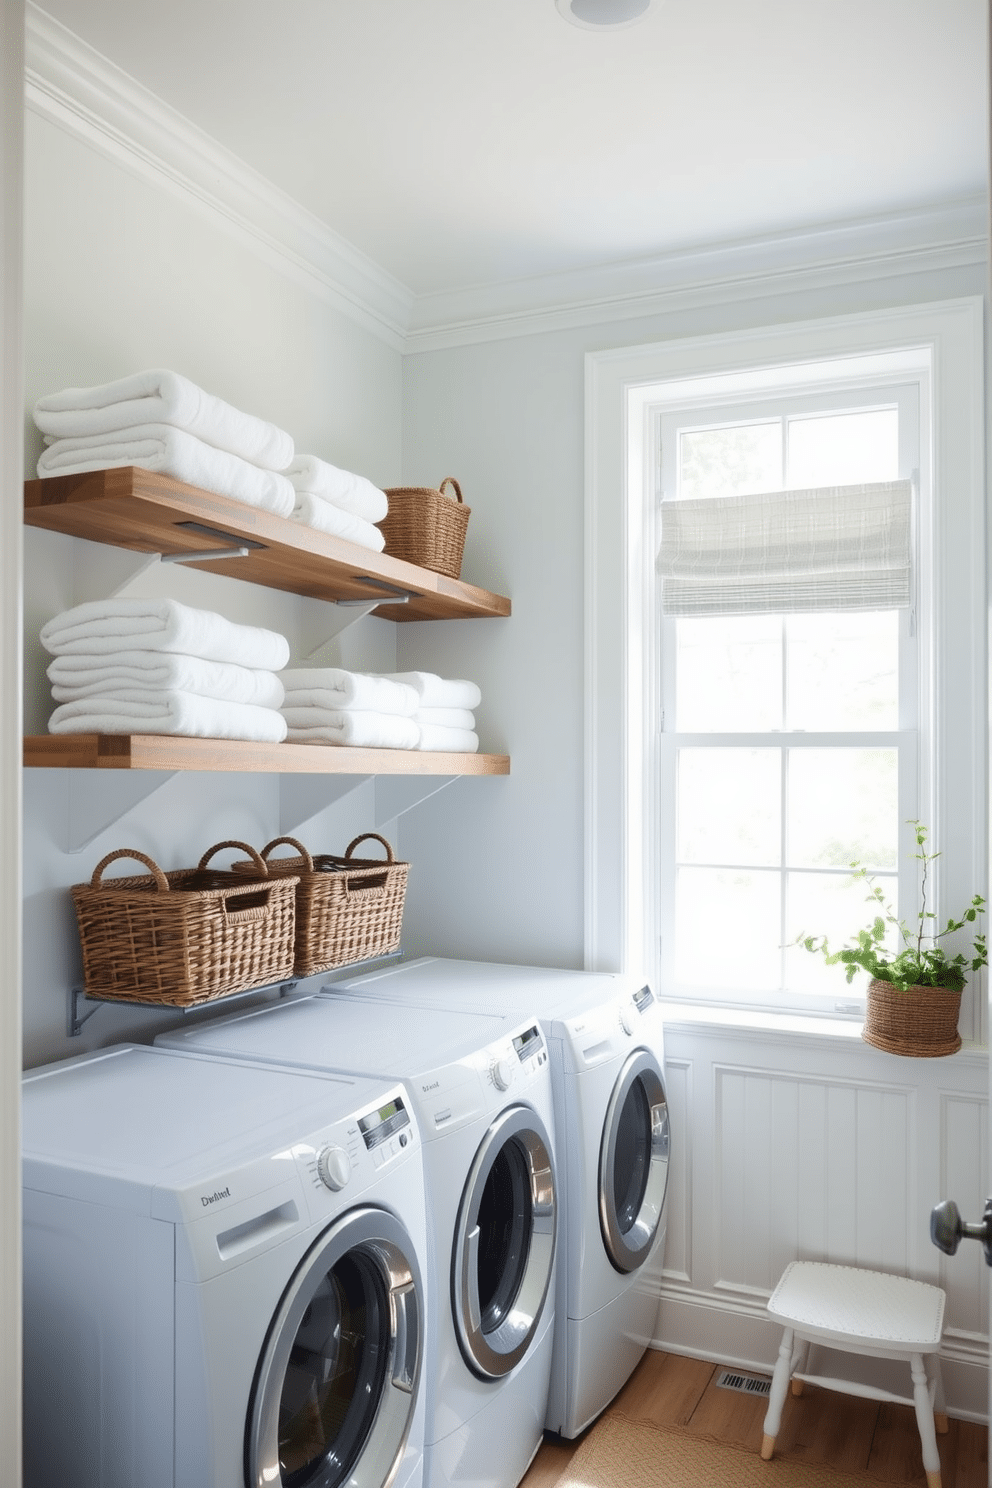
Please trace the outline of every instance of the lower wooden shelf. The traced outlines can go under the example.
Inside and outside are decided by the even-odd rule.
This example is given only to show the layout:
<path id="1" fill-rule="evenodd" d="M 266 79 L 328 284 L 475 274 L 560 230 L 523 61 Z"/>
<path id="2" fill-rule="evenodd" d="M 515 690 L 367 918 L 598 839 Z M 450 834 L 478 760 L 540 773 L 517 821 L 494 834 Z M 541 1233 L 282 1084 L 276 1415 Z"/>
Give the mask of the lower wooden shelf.
<path id="1" fill-rule="evenodd" d="M 139 734 L 131 735 L 76 734 L 29 736 L 24 739 L 23 763 L 26 768 L 51 768 L 307 774 L 406 775 L 509 775 L 510 759 L 505 755 L 352 748 L 286 743 L 270 743 Z"/>

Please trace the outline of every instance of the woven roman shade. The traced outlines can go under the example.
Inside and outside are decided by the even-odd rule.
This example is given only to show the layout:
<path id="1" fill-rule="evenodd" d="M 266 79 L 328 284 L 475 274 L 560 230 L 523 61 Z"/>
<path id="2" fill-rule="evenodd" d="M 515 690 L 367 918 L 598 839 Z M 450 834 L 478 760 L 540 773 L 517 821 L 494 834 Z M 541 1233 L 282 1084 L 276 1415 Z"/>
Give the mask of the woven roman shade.
<path id="1" fill-rule="evenodd" d="M 877 610 L 910 605 L 911 544 L 911 481 L 900 481 L 665 502 L 661 508 L 662 534 L 657 567 L 662 580 L 662 611 L 669 615 L 738 614 L 831 610 Z"/>

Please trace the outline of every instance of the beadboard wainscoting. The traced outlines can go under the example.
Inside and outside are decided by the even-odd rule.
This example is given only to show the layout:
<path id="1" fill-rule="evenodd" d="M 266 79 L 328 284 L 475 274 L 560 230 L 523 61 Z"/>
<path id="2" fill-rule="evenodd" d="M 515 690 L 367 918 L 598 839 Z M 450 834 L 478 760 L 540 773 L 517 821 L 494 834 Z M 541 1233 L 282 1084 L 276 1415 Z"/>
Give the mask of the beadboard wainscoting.
<path id="1" fill-rule="evenodd" d="M 765 1304 L 785 1266 L 792 1258 L 818 1259 L 909 1275 L 943 1286 L 948 1294 L 942 1358 L 950 1412 L 968 1419 L 985 1420 L 987 1412 L 989 1277 L 979 1244 L 964 1244 L 954 1258 L 941 1255 L 929 1242 L 929 1210 L 939 1199 L 954 1198 L 967 1219 L 980 1217 L 988 1190 L 987 1058 L 984 1050 L 965 1050 L 949 1059 L 913 1060 L 884 1055 L 861 1043 L 856 1026 L 824 1037 L 685 1020 L 667 1025 L 666 1066 L 673 1131 L 673 1156 L 663 1290 L 656 1345 L 668 1351 L 770 1370 L 782 1334 L 766 1315 Z"/>

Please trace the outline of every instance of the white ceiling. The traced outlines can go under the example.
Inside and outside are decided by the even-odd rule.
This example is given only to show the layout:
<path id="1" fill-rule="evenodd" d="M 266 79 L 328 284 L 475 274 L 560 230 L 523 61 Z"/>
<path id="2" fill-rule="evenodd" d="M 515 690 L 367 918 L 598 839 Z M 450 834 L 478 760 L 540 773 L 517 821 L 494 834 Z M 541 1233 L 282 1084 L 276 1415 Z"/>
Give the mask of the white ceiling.
<path id="1" fill-rule="evenodd" d="M 596 33 L 567 24 L 551 0 L 148 0 L 44 0 L 45 11 L 292 197 L 418 295 L 640 259 L 691 248 L 955 201 L 986 191 L 986 0 L 656 0 L 644 21 L 626 30 Z"/>

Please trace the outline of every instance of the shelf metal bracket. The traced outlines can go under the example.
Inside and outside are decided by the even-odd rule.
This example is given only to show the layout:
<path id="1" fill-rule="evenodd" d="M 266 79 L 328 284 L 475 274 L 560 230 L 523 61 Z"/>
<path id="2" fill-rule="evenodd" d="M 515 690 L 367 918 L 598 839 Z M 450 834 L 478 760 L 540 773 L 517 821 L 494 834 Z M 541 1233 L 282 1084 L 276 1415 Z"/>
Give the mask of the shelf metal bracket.
<path id="1" fill-rule="evenodd" d="M 377 603 L 389 603 L 400 604 L 407 603 L 412 599 L 418 597 L 415 591 L 406 590 L 392 585 L 380 579 L 367 575 L 359 575 L 357 581 L 383 591 Z M 364 603 L 360 600 L 345 600 L 336 602 L 344 605 Z"/>
<path id="2" fill-rule="evenodd" d="M 65 851 L 71 855 L 79 852 L 159 790 L 179 772 L 163 771 L 78 770 L 70 768 L 68 772 Z"/>
<path id="3" fill-rule="evenodd" d="M 361 787 L 369 784 L 373 795 L 367 804 L 376 829 L 380 829 L 436 795 L 462 776 L 395 775 L 309 776 L 286 775 L 280 780 L 280 834 L 296 835 L 302 826 Z"/>
<path id="4" fill-rule="evenodd" d="M 70 989 L 67 1029 L 67 1036 L 71 1038 L 79 1037 L 83 1027 L 101 1007 L 110 1006 L 145 1009 L 160 1013 L 180 1013 L 184 1015 L 260 993 L 277 991 L 280 999 L 290 996 L 299 983 L 296 979 L 280 983 L 246 989 L 185 1007 L 180 1007 L 160 1002 L 136 1002 L 128 999 L 100 998 L 88 994 L 84 988 L 74 987 Z M 84 1014 L 79 1011 L 82 1003 L 92 1004 Z"/>
<path id="5" fill-rule="evenodd" d="M 177 553 L 159 555 L 161 562 L 165 564 L 176 564 L 208 561 L 249 556 L 251 549 L 242 545 L 232 549 L 228 548 Z"/>
<path id="6" fill-rule="evenodd" d="M 110 593 L 110 599 L 124 596 L 142 576 L 158 564 L 177 564 L 224 560 L 249 556 L 252 550 L 264 547 L 262 543 L 195 522 L 178 522 L 175 526 L 224 544 L 224 546 L 188 552 L 142 554 L 142 560 L 129 576 Z"/>
<path id="7" fill-rule="evenodd" d="M 462 776 L 439 777 L 421 776 L 376 776 L 375 781 L 375 823 L 377 828 L 381 828 L 396 819 L 435 796 Z"/>
<path id="8" fill-rule="evenodd" d="M 374 611 L 383 603 L 406 604 L 418 596 L 413 592 L 396 588 L 380 580 L 364 576 L 358 576 L 356 581 L 372 585 L 385 591 L 377 597 L 336 599 L 329 602 L 341 613 L 332 617 L 324 641 L 303 659 L 310 665 L 321 663 L 314 661 L 342 631 Z"/>
<path id="9" fill-rule="evenodd" d="M 374 777 L 365 774 L 347 775 L 293 775 L 281 775 L 279 785 L 279 809 L 280 835 L 295 835 L 301 826 L 362 786 Z M 322 747 L 314 744 L 314 750 Z"/>

